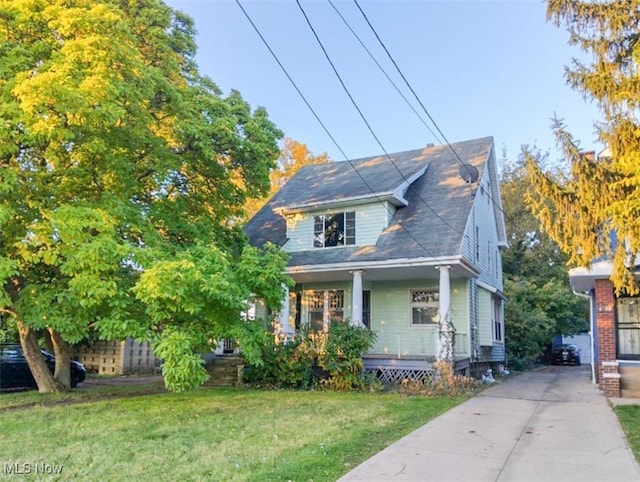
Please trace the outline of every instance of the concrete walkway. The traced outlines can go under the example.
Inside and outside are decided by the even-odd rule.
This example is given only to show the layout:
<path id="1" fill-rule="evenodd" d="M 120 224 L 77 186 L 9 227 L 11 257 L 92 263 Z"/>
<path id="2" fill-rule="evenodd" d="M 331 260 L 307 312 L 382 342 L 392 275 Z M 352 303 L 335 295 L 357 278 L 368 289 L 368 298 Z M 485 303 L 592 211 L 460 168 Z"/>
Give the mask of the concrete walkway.
<path id="1" fill-rule="evenodd" d="M 607 400 L 590 381 L 589 367 L 549 367 L 509 378 L 437 418 L 385 449 L 344 476 L 341 481 L 397 481 L 546 482 L 625 482 L 640 481 L 640 471 L 617 420 Z"/>

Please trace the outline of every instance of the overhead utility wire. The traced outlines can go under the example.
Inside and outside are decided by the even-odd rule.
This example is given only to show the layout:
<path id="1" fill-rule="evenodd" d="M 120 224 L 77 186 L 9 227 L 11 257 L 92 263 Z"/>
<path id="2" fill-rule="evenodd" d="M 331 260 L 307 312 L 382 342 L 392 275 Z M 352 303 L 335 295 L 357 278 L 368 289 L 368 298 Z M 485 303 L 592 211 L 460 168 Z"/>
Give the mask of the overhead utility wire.
<path id="1" fill-rule="evenodd" d="M 323 44 L 315 30 L 299 0 L 295 1 L 301 11 L 308 25 L 315 37 L 326 58 L 333 70 L 344 90 L 370 132 L 380 147 L 387 158 L 405 181 L 408 181 L 402 172 L 395 163 L 377 136 L 348 89 L 333 62 L 327 52 Z M 418 197 L 427 208 L 441 221 L 459 234 L 464 235 L 464 233 L 449 223 L 436 212 L 419 194 Z"/>
<path id="2" fill-rule="evenodd" d="M 272 49 L 242 5 L 239 0 L 235 0 L 237 4 L 260 38 L 292 85 L 298 93 L 308 108 L 312 113 L 323 129 L 346 160 L 348 158 L 340 146 L 324 124 L 301 91 L 291 77 Z"/>
<path id="3" fill-rule="evenodd" d="M 398 87 L 378 61 L 351 26 L 331 0 L 328 0 L 328 2 L 363 48 L 379 69 L 401 97 L 422 123 L 429 131 L 440 144 L 444 143 L 438 138 L 438 136 L 427 123 Z"/>
<path id="4" fill-rule="evenodd" d="M 352 103 L 370 132 L 386 156 L 390 159 L 390 157 L 386 150 L 377 136 L 361 110 L 355 101 L 349 90 L 346 86 L 342 78 L 338 72 L 334 64 L 310 21 L 310 20 L 301 4 L 299 0 L 295 0 L 315 38 L 343 88 Z"/>
<path id="5" fill-rule="evenodd" d="M 235 0 L 239 7 L 267 48 L 305 103 L 314 115 L 327 134 L 332 140 L 345 159 L 367 188 L 380 200 L 382 200 L 371 186 L 365 179 L 332 136 L 324 124 L 319 118 L 294 81 L 267 42 L 251 18 L 241 4 L 239 0 Z M 407 233 L 412 240 L 426 252 L 429 256 L 434 257 L 433 253 L 420 242 L 413 235 L 403 224 L 398 221 L 398 225 Z M 394 220 L 397 212 L 392 212 L 387 206 L 387 210 Z"/>
<path id="6" fill-rule="evenodd" d="M 463 164 L 464 163 L 435 121 L 422 102 L 411 85 L 408 81 L 384 43 L 360 6 L 357 0 L 353 0 L 359 10 L 380 44 L 395 67 L 397 71 L 425 113 L 436 129 L 453 152 L 458 160 Z"/>
<path id="7" fill-rule="evenodd" d="M 360 6 L 357 0 L 353 0 L 355 4 L 380 44 L 395 67 L 397 71 L 425 113 L 433 124 L 436 129 L 440 134 L 461 165 L 465 167 L 467 166 L 444 134 L 423 103 L 401 70 L 393 57 L 369 20 L 367 16 Z M 487 190 L 487 194 L 493 205 L 504 214 L 503 208 L 494 200 L 490 190 Z"/>

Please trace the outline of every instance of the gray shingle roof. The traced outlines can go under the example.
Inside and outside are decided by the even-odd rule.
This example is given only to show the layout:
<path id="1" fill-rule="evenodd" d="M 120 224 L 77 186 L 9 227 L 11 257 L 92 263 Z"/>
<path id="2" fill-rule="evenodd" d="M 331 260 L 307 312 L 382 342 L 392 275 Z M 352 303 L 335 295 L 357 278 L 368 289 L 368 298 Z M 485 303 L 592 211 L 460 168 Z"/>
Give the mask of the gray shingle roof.
<path id="1" fill-rule="evenodd" d="M 283 187 L 244 227 L 251 244 L 260 246 L 269 241 L 281 246 L 286 242 L 286 226 L 284 218 L 277 213 L 279 209 L 369 195 L 375 196 L 392 191 L 427 165 L 427 172 L 410 185 L 405 195 L 409 206 L 398 208 L 388 227 L 381 234 L 375 246 L 371 247 L 352 246 L 332 249 L 311 249 L 301 252 L 290 253 L 289 266 L 389 260 L 393 259 L 442 257 L 461 254 L 463 235 L 471 210 L 478 183 L 467 184 L 460 177 L 461 162 L 449 146 L 435 146 L 404 152 L 381 156 L 303 167 Z M 453 144 L 453 148 L 462 161 L 477 168 L 481 176 L 489 156 L 493 156 L 493 137 L 487 137 Z"/>

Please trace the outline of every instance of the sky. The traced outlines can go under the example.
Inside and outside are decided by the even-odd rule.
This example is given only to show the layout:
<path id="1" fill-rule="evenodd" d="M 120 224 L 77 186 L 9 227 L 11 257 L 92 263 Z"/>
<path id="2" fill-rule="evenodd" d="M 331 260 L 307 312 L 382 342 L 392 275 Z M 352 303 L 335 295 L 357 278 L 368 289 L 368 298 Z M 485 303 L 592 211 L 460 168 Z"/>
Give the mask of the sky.
<path id="1" fill-rule="evenodd" d="M 344 90 L 295 0 L 239 0 L 243 7 L 328 132 L 321 125 L 255 31 L 235 0 L 164 0 L 168 5 L 191 16 L 196 21 L 198 52 L 196 58 L 201 73 L 211 78 L 226 95 L 235 88 L 252 107 L 265 107 L 271 119 L 286 136 L 307 145 L 314 155 L 325 152 L 336 161 L 416 149 L 424 146 L 494 136 L 497 158 L 516 159 L 525 144 L 549 153 L 552 160 L 560 158 L 550 127 L 553 115 L 563 120 L 584 150 L 600 150 L 592 123 L 600 119 L 598 108 L 567 85 L 564 76 L 565 66 L 583 55 L 577 47 L 568 45 L 569 32 L 546 21 L 545 4 L 541 1 L 496 1 L 358 0 L 359 5 L 429 115 L 426 114 L 401 77 L 353 0 L 332 0 L 333 4 L 397 87 L 386 78 L 328 0 L 300 0 L 301 5 L 349 93 Z M 399 89 L 420 117 L 407 104 L 395 88 Z"/>

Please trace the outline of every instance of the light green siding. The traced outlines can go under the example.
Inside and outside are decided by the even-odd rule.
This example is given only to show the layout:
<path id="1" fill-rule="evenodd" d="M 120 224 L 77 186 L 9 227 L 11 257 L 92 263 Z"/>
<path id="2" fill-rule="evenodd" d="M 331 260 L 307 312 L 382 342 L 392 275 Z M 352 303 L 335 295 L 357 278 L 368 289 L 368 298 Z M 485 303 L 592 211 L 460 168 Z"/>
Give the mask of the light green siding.
<path id="1" fill-rule="evenodd" d="M 356 207 L 356 245 L 375 245 L 379 236 L 383 229 L 387 227 L 388 223 L 389 210 L 395 209 L 386 202 L 379 202 Z"/>
<path id="2" fill-rule="evenodd" d="M 480 187 L 475 197 L 471 214 L 468 219 L 462 248 L 462 253 L 480 269 L 479 281 L 502 290 L 503 283 L 502 264 L 502 254 L 499 248 L 498 226 L 495 214 L 495 208 L 491 193 L 489 173 L 485 171 L 478 182 Z"/>
<path id="3" fill-rule="evenodd" d="M 287 234 L 288 240 L 283 249 L 290 252 L 304 251 L 314 249 L 314 216 L 324 214 L 332 214 L 338 212 L 356 212 L 356 246 L 374 245 L 383 229 L 388 226 L 389 210 L 395 209 L 386 202 L 376 202 L 337 209 L 313 211 L 291 215 L 287 219 Z M 339 248 L 324 248 L 328 249 L 341 249 Z"/>
<path id="4" fill-rule="evenodd" d="M 257 319 L 263 320 L 267 320 L 268 316 L 268 312 L 267 308 L 262 299 L 257 299 L 254 304 L 254 318 Z"/>
<path id="5" fill-rule="evenodd" d="M 436 350 L 437 325 L 411 326 L 410 289 L 438 287 L 438 280 L 430 280 L 394 281 L 385 282 L 375 281 L 364 282 L 363 289 L 371 291 L 371 330 L 377 334 L 377 341 L 368 354 L 398 356 L 416 356 L 435 357 Z M 456 330 L 456 346 L 455 350 L 457 354 L 469 354 L 470 349 L 468 289 L 466 280 L 452 279 L 451 284 L 451 320 Z M 315 290 L 344 290 L 344 317 L 349 320 L 351 313 L 351 282 L 337 282 L 335 283 L 307 283 L 295 286 L 297 290 L 302 292 L 301 315 L 302 327 L 307 326 L 309 317 L 308 304 L 308 293 Z"/>
<path id="6" fill-rule="evenodd" d="M 478 325 L 478 342 L 480 346 L 493 346 L 492 321 L 492 315 L 491 311 L 492 307 L 491 300 L 491 293 L 485 289 L 478 287 L 477 293 Z"/>
<path id="7" fill-rule="evenodd" d="M 397 356 L 435 356 L 436 350 L 437 325 L 417 326 L 411 326 L 410 297 L 410 290 L 414 288 L 429 288 L 438 286 L 438 280 L 416 280 L 414 281 L 375 282 L 371 286 L 371 328 L 377 335 L 376 345 L 370 350 L 370 354 L 385 354 Z M 457 352 L 468 351 L 468 307 L 465 281 L 452 280 L 451 293 L 451 318 L 462 345 L 456 348 Z"/>
<path id="8" fill-rule="evenodd" d="M 314 216 L 306 213 L 304 214 L 296 214 L 287 218 L 287 235 L 288 241 L 284 244 L 283 249 L 288 252 L 303 251 L 313 249 L 314 243 L 313 235 L 314 235 Z"/>

